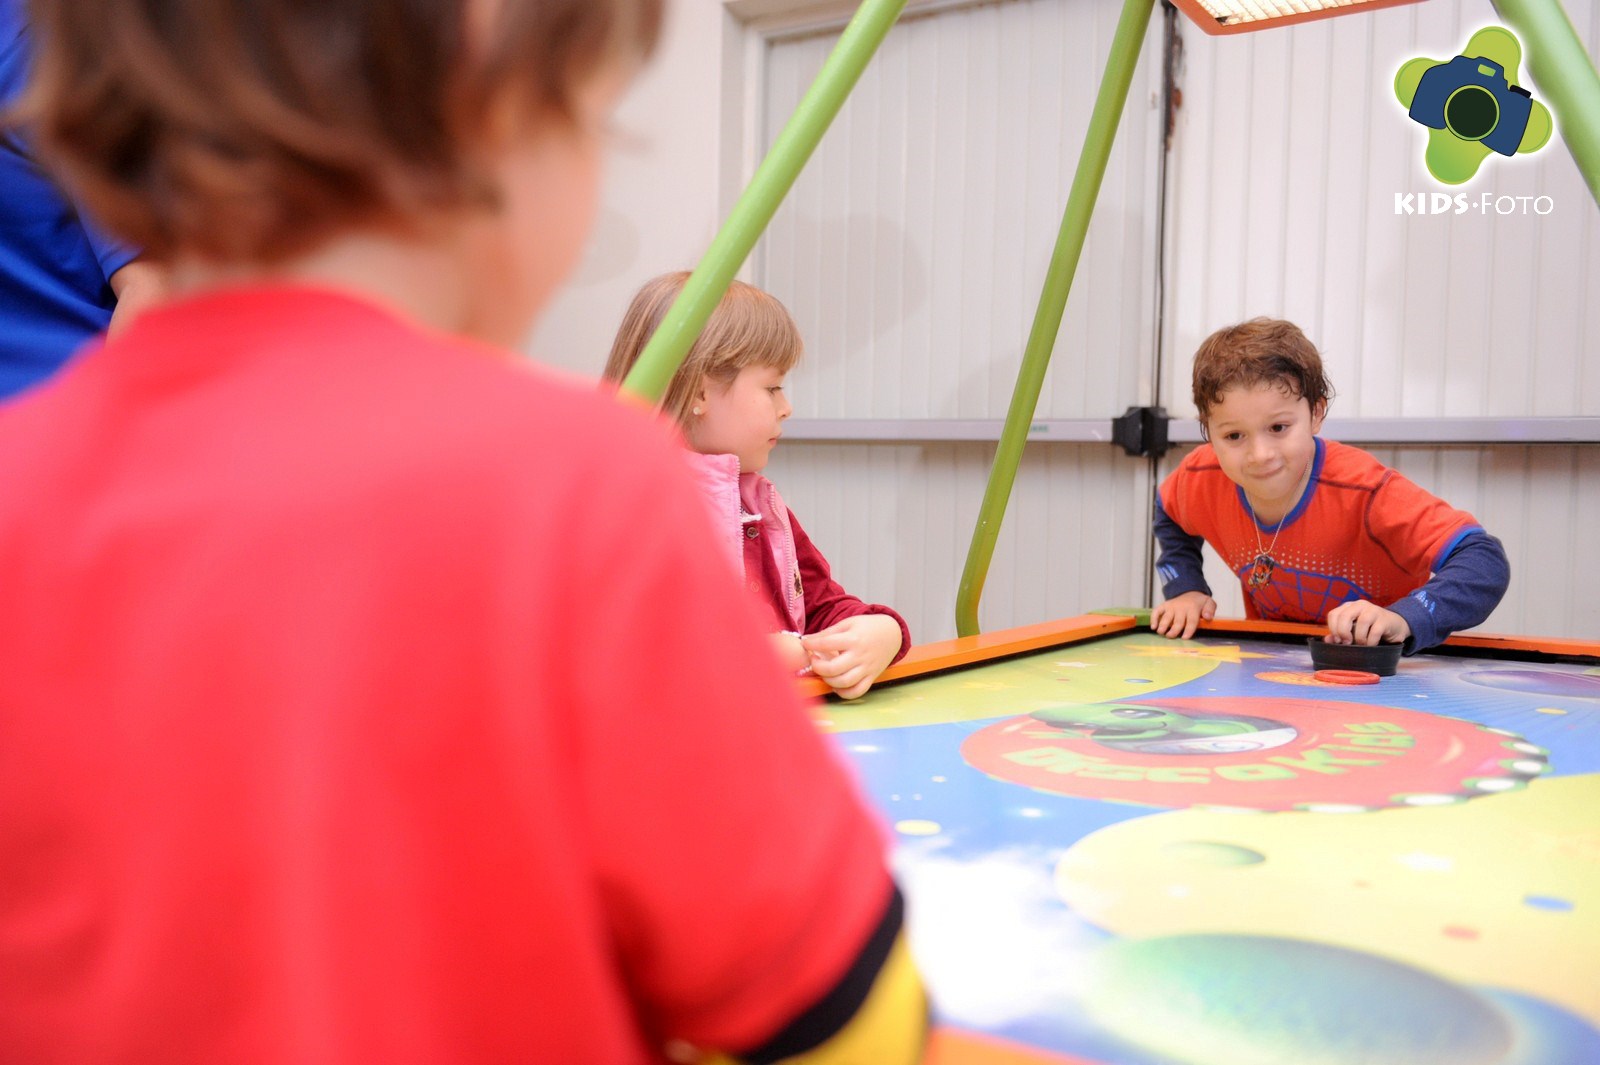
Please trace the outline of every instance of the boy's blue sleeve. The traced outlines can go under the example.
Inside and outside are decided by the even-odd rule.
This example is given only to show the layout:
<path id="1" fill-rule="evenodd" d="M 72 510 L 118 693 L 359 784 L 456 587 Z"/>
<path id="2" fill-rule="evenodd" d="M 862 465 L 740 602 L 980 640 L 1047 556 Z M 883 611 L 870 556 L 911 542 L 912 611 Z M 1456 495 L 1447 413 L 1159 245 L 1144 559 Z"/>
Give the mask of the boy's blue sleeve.
<path id="1" fill-rule="evenodd" d="M 1501 542 L 1480 528 L 1464 535 L 1447 558 L 1439 564 L 1432 578 L 1420 588 L 1392 604 L 1389 609 L 1406 619 L 1412 634 L 1405 642 L 1403 653 L 1409 655 L 1441 643 L 1454 632 L 1481 624 L 1500 602 L 1509 584 L 1509 564 Z"/>
<path id="2" fill-rule="evenodd" d="M 1158 494 L 1155 503 L 1154 534 L 1160 548 L 1156 571 L 1162 582 L 1164 598 L 1169 600 L 1190 591 L 1200 591 L 1209 596 L 1211 592 L 1203 574 L 1202 538 L 1187 533 L 1164 511 Z"/>

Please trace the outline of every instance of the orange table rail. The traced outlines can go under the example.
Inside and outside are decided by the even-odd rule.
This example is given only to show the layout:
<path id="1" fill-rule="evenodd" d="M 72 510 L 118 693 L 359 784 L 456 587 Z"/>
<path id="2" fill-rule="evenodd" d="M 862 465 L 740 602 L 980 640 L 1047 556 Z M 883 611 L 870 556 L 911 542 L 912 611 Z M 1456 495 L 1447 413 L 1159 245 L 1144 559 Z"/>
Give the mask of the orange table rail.
<path id="1" fill-rule="evenodd" d="M 886 669 L 877 683 L 886 683 L 981 661 L 987 661 L 1118 631 L 1131 631 L 1146 627 L 1129 615 L 1093 613 L 914 646 L 902 660 Z M 1453 648 L 1600 658 L 1600 641 L 1553 637 L 1536 637 L 1479 633 L 1453 634 L 1444 645 Z M 1200 633 L 1261 633 L 1291 635 L 1315 635 L 1327 631 L 1322 625 L 1241 619 L 1216 619 L 1200 624 Z M 829 696 L 832 690 L 819 677 L 801 677 L 797 683 L 804 696 Z"/>

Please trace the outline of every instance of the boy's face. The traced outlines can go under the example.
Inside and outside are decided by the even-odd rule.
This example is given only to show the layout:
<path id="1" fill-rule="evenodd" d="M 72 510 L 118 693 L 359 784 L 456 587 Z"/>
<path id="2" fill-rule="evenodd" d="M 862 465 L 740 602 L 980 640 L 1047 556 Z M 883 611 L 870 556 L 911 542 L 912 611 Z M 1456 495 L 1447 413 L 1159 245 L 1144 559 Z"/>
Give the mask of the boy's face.
<path id="1" fill-rule="evenodd" d="M 686 438 L 693 449 L 706 454 L 734 454 L 739 458 L 741 472 L 758 472 L 766 467 L 772 451 L 782 434 L 782 423 L 793 411 L 783 389 L 786 374 L 773 367 L 747 366 L 726 389 L 711 381 L 706 381 L 695 402 L 702 412 L 691 416 Z"/>
<path id="2" fill-rule="evenodd" d="M 1314 437 L 1321 427 L 1326 406 L 1312 410 L 1308 401 L 1278 382 L 1262 382 L 1250 387 L 1226 388 L 1210 408 L 1207 424 L 1210 441 L 1225 475 L 1244 490 L 1259 519 L 1275 521 L 1292 508 L 1299 496 L 1302 482 L 1315 451 Z"/>

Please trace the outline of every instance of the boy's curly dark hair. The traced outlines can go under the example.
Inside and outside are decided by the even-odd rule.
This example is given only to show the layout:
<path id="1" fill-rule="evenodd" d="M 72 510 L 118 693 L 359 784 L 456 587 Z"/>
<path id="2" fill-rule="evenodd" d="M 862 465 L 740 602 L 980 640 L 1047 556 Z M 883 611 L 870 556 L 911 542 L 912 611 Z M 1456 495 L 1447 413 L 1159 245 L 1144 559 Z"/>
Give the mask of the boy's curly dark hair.
<path id="1" fill-rule="evenodd" d="M 1225 390 L 1236 387 L 1250 388 L 1264 382 L 1280 385 L 1295 396 L 1305 398 L 1313 411 L 1332 400 L 1335 392 L 1326 375 L 1319 352 L 1299 328 L 1286 320 L 1259 317 L 1214 331 L 1197 349 L 1193 366 L 1193 399 L 1206 437 L 1211 408 Z"/>

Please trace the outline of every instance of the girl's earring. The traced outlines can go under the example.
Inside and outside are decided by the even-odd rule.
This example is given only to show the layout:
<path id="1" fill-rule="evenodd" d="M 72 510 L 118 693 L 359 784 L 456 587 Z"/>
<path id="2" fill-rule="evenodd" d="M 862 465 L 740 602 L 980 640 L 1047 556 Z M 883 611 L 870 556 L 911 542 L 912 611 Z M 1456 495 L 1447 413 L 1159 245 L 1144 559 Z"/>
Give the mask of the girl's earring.
<path id="1" fill-rule="evenodd" d="M 694 416 L 700 416 L 703 412 L 702 407 L 696 406 L 691 409 Z"/>

